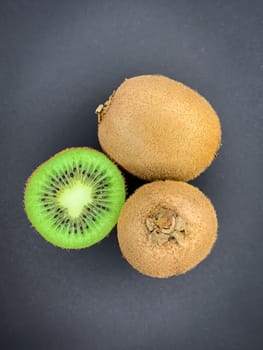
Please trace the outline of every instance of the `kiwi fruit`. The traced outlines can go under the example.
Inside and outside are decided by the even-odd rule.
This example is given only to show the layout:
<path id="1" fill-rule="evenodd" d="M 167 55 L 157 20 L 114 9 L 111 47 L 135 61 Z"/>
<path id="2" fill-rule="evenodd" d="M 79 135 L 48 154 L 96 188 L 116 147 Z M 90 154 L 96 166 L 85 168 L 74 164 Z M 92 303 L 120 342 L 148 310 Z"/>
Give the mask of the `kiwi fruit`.
<path id="1" fill-rule="evenodd" d="M 163 278 L 172 276 L 182 274 L 193 268 L 198 264 L 208 255 L 212 248 L 217 236 L 217 218 L 215 210 L 209 199 L 198 189 L 187 183 L 167 180 L 149 183 L 137 189 L 133 195 L 131 195 L 122 208 L 117 227 L 117 233 L 119 245 L 124 258 L 137 270 L 143 274 L 153 277 Z"/>
<path id="2" fill-rule="evenodd" d="M 38 167 L 29 178 L 26 184 L 24 199 L 25 211 L 34 228 L 49 242 L 62 248 L 78 249 L 93 245 L 105 237 L 116 224 L 121 208 L 125 200 L 125 186 L 123 178 L 117 167 L 104 154 L 89 148 L 71 148 L 62 151 Z"/>
<path id="3" fill-rule="evenodd" d="M 99 105 L 96 111 L 98 118 L 98 137 L 103 150 L 114 160 L 130 173 L 145 180 L 158 180 L 167 179 L 187 181 L 196 177 L 208 167 L 215 157 L 221 144 L 221 129 L 218 116 L 207 100 L 194 90 L 181 83 L 161 75 L 144 75 L 126 79 L 104 104 Z"/>

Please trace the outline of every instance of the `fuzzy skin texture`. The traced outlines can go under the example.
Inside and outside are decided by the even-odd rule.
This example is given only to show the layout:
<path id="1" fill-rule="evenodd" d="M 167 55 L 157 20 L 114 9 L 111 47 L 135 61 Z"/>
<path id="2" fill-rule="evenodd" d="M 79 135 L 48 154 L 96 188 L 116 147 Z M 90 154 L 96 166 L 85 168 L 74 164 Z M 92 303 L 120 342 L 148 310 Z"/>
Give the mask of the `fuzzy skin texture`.
<path id="1" fill-rule="evenodd" d="M 215 210 L 209 199 L 197 188 L 187 183 L 167 180 L 153 182 L 142 186 L 127 200 L 121 212 L 118 222 L 117 230 L 119 246 L 124 257 L 133 267 L 143 274 L 153 277 L 163 278 L 184 273 L 191 269 L 201 262 L 210 252 L 217 238 L 217 218 Z M 153 245 L 149 243 L 149 232 L 145 224 L 146 218 L 153 209 L 159 205 L 163 205 L 176 210 L 178 214 L 189 224 L 189 232 L 183 245 L 178 245 L 173 241 L 169 241 L 161 245 Z"/>
<path id="2" fill-rule="evenodd" d="M 106 102 L 98 107 L 97 112 L 99 121 L 98 132 L 99 140 L 103 149 L 108 155 L 125 169 L 134 175 L 146 180 L 169 179 L 187 181 L 196 177 L 210 165 L 217 153 L 221 143 L 221 129 L 218 116 L 207 100 L 195 91 L 181 83 L 166 77 L 158 75 L 142 75 L 125 80 Z"/>

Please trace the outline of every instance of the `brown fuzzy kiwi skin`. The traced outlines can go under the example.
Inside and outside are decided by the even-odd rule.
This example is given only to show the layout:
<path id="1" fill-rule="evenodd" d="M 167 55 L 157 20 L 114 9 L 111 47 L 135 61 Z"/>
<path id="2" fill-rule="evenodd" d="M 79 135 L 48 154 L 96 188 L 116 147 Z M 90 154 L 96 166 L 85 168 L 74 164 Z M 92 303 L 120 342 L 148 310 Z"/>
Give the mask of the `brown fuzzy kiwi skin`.
<path id="1" fill-rule="evenodd" d="M 23 202 L 24 211 L 29 222 L 30 222 L 30 220 L 25 209 L 25 195 L 27 187 L 30 182 L 30 181 L 34 174 L 40 170 L 43 166 L 52 159 L 65 152 L 72 150 L 87 150 L 96 152 L 101 154 L 103 153 L 99 151 L 90 147 L 82 146 L 84 147 L 69 147 L 62 150 L 58 152 L 39 165 L 32 173 L 28 178 L 26 181 L 24 189 L 24 193 Z M 61 249 L 59 250 L 63 249 L 66 251 L 71 250 L 69 249 L 56 246 L 55 244 L 49 241 L 47 242 L 44 238 L 44 240 L 47 244 L 51 244 L 55 247 Z M 126 194 L 127 196 L 127 183 L 126 185 L 125 179 L 121 171 L 122 170 L 119 170 L 124 182 Z M 32 224 L 31 225 L 31 226 L 35 231 L 37 234 L 38 232 Z M 85 249 L 87 248 L 83 247 L 79 248 L 78 249 L 78 250 Z M 118 164 L 115 163 L 117 162 L 112 162 L 117 166 L 118 168 Z M 109 236 L 111 234 L 109 233 L 105 238 Z M 99 242 L 97 244 L 101 242 L 99 240 Z"/>
<path id="2" fill-rule="evenodd" d="M 132 174 L 145 180 L 153 180 L 170 179 L 184 181 L 188 181 L 200 175 L 212 162 L 219 150 L 221 143 L 221 128 L 218 116 L 208 101 L 197 92 L 181 83 L 161 75 L 142 75 L 125 80 L 103 105 L 99 106 L 96 111 L 99 120 L 98 135 L 101 146 L 105 153 Z"/>
<path id="3" fill-rule="evenodd" d="M 197 188 L 187 183 L 167 180 L 153 182 L 142 186 L 127 200 L 121 212 L 117 226 L 117 233 L 119 245 L 123 256 L 136 270 L 148 276 L 159 278 L 164 278 L 185 273 L 193 268 L 208 256 L 217 238 L 217 230 L 218 226 L 216 212 L 210 200 Z M 153 208 L 160 205 L 175 209 L 178 214 L 189 224 L 189 231 L 182 246 L 172 241 L 167 241 L 165 244 L 155 245 L 149 243 L 149 232 L 145 224 L 146 218 L 153 209 Z"/>

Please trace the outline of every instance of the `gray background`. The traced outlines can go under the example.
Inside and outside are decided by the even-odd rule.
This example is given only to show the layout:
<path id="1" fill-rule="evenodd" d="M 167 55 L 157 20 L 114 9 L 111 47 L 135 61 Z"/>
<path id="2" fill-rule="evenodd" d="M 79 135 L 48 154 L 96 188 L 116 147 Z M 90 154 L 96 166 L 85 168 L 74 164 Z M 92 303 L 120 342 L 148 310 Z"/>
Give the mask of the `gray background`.
<path id="1" fill-rule="evenodd" d="M 0 133 L 1 171 L 0 194 L 1 237 L 0 252 L 0 349 L 100 349 L 128 350 L 145 349 L 215 349 L 263 349 L 262 320 L 263 293 L 262 184 L 263 76 L 263 6 L 261 1 L 114 1 L 75 1 L 8 0 L 0 2 Z M 217 209 L 219 221 L 219 237 L 215 248 L 209 258 L 191 272 L 183 276 L 166 280 L 155 280 L 141 275 L 132 269 L 122 258 L 117 244 L 115 231 L 105 240 L 90 249 L 79 251 L 62 251 L 45 242 L 30 226 L 23 212 L 23 190 L 25 181 L 35 167 L 55 153 L 69 146 L 89 146 L 100 149 L 96 135 L 97 123 L 94 110 L 124 78 L 144 73 L 161 73 L 186 83 L 206 96 L 220 115 L 223 129 L 223 146 L 217 159 L 204 175 L 192 182 L 209 196 Z M 129 194 L 142 183 L 132 177 L 127 176 Z"/>

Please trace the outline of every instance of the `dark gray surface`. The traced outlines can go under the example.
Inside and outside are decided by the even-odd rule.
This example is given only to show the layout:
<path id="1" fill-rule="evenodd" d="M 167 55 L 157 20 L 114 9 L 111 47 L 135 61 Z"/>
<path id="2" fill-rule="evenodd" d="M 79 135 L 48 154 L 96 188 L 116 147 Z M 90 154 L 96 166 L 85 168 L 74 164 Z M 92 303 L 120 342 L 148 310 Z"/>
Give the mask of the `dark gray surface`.
<path id="1" fill-rule="evenodd" d="M 8 0 L 0 2 L 0 130 L 1 174 L 0 197 L 1 232 L 0 255 L 0 349 L 95 349 L 134 350 L 214 349 L 263 349 L 263 337 L 261 332 L 263 299 L 262 178 L 263 84 L 263 6 L 261 1 L 100 1 L 45 1 Z M 62 251 L 50 245 L 32 230 L 23 212 L 23 189 L 25 180 L 37 165 L 65 147 L 86 145 L 99 148 L 96 132 L 97 127 L 94 110 L 124 78 L 145 73 L 161 73 L 182 81 L 196 89 L 208 98 L 220 115 L 223 129 L 223 146 L 217 159 L 205 174 L 193 182 L 209 196 L 217 209 L 219 221 L 219 239 L 209 259 L 184 276 L 164 280 L 157 280 L 145 277 L 133 270 L 122 258 L 118 248 L 115 232 L 97 246 L 81 251 Z M 141 183 L 128 176 L 128 184 L 130 192 Z"/>

